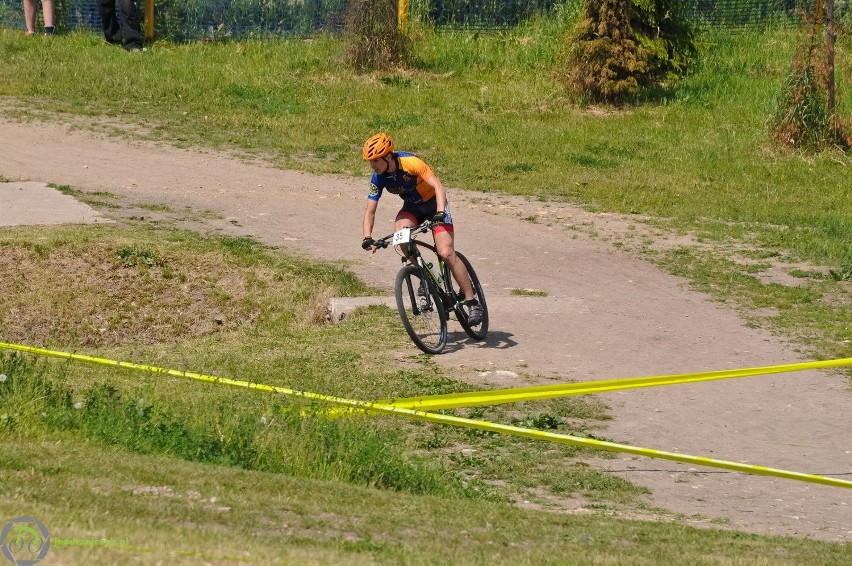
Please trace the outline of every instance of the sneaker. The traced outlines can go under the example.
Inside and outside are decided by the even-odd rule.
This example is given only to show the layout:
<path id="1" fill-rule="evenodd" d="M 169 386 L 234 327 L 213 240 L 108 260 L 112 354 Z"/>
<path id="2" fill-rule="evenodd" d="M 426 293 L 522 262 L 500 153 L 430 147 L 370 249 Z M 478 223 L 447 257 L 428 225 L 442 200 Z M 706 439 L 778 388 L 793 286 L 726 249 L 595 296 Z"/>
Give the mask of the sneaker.
<path id="1" fill-rule="evenodd" d="M 479 325 L 482 321 L 483 317 L 483 310 L 481 305 L 477 302 L 472 301 L 468 301 L 469 306 L 468 319 L 468 325 L 473 326 Z"/>
<path id="2" fill-rule="evenodd" d="M 427 284 L 425 280 L 421 280 L 417 294 L 420 297 L 428 297 L 429 293 Z"/>

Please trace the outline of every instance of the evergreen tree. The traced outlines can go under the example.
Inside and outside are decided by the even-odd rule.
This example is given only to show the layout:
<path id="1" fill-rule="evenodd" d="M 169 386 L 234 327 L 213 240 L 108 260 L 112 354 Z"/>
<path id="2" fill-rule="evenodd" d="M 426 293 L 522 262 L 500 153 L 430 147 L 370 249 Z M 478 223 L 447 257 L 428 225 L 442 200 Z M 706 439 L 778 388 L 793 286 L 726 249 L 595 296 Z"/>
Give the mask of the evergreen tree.
<path id="1" fill-rule="evenodd" d="M 686 73 L 696 59 L 697 50 L 694 44 L 692 30 L 688 22 L 673 5 L 673 0 L 585 0 L 577 23 L 569 38 L 563 79 L 568 89 L 578 97 L 600 102 L 622 103 L 648 87 L 660 85 Z"/>

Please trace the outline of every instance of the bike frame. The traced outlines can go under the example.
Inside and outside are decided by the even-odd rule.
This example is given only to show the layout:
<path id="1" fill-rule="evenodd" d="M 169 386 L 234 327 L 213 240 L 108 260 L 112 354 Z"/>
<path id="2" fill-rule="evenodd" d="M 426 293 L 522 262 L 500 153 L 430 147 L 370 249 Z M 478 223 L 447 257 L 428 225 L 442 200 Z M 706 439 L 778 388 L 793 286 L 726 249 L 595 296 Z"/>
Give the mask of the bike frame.
<path id="1" fill-rule="evenodd" d="M 409 248 L 413 245 L 415 263 L 426 276 L 435 286 L 441 298 L 445 308 L 449 311 L 453 309 L 458 300 L 458 296 L 452 286 L 452 275 L 448 267 L 438 253 L 434 245 L 412 238 L 408 244 Z M 427 248 L 434 255 L 438 262 L 437 268 L 442 280 L 437 279 L 431 269 L 426 266 L 427 262 L 420 250 L 419 247 Z M 403 261 L 410 259 L 403 256 Z"/>
<path id="2" fill-rule="evenodd" d="M 410 237 L 409 242 L 397 245 L 402 253 L 402 261 L 404 265 L 407 261 L 421 270 L 422 279 L 428 279 L 436 288 L 444 306 L 447 311 L 455 311 L 458 295 L 453 288 L 452 281 L 452 274 L 449 268 L 439 254 L 435 245 L 424 242 L 417 239 L 418 235 L 431 231 L 434 225 L 428 220 L 417 226 L 410 228 Z M 427 265 L 427 261 L 421 252 L 420 247 L 427 249 L 434 255 L 438 264 L 437 268 L 442 280 L 439 280 Z M 381 239 L 382 247 L 386 247 L 391 236 Z"/>

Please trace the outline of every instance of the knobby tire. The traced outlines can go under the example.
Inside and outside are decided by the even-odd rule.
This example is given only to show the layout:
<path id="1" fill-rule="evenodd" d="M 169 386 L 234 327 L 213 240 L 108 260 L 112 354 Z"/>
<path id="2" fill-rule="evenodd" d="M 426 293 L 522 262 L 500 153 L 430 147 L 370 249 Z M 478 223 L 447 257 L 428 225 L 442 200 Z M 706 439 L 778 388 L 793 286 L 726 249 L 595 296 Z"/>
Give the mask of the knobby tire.
<path id="1" fill-rule="evenodd" d="M 395 293 L 398 310 L 404 327 L 409 336 L 418 348 L 429 354 L 438 354 L 445 348 L 447 340 L 447 313 L 437 290 L 420 267 L 409 264 L 403 267 L 397 275 L 395 286 Z M 425 276 L 429 297 L 427 298 L 418 296 L 421 282 Z"/>
<path id="2" fill-rule="evenodd" d="M 455 307 L 457 318 L 459 322 L 467 334 L 472 338 L 481 341 L 487 336 L 489 322 L 487 305 L 482 287 L 473 267 L 467 258 L 459 252 L 456 252 L 456 256 L 462 261 L 468 272 L 475 295 L 475 296 L 482 308 L 483 312 L 481 323 L 473 327 L 468 324 L 468 319 L 467 314 L 462 306 L 458 305 Z"/>

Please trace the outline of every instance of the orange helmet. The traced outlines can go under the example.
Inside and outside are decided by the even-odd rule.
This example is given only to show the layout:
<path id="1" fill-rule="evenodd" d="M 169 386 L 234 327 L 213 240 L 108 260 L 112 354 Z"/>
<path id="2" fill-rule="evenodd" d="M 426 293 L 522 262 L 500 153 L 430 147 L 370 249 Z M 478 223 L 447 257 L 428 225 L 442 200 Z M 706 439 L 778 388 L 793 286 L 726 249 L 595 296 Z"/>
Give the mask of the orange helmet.
<path id="1" fill-rule="evenodd" d="M 363 147 L 363 156 L 365 160 L 372 160 L 381 158 L 390 153 L 394 150 L 393 140 L 385 133 L 379 133 L 370 137 L 365 143 Z"/>

